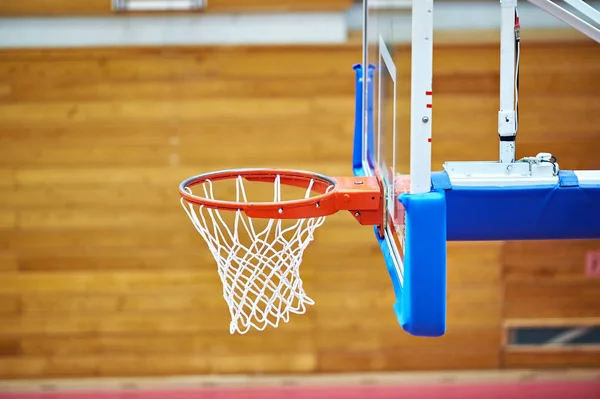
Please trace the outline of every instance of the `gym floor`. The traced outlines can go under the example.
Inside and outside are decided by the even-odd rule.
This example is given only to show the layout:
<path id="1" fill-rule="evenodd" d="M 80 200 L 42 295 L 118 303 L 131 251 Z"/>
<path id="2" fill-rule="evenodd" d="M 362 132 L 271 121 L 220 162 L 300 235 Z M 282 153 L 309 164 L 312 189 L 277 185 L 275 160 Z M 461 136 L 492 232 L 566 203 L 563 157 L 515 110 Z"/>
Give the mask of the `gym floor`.
<path id="1" fill-rule="evenodd" d="M 600 399 L 600 370 L 563 370 L 540 372 L 516 370 L 511 371 L 418 373 L 349 374 L 336 376 L 241 377 L 194 377 L 143 379 L 118 379 L 35 381 L 16 381 L 0 383 L 0 399 L 137 399 L 279 399 L 357 399 L 361 398 L 382 399 L 434 399 L 438 398 L 453 399 L 483 398 L 492 399 L 533 399 L 537 398 L 552 399 Z"/>

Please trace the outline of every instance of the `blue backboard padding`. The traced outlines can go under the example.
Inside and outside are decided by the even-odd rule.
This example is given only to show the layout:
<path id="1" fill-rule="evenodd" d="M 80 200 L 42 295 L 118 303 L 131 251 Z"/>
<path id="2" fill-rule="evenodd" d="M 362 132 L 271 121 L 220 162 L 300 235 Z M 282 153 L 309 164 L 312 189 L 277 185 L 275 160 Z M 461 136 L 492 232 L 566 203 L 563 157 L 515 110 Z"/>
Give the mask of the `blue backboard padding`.
<path id="1" fill-rule="evenodd" d="M 525 240 L 562 239 L 600 239 L 600 185 L 591 184 L 574 186 L 573 174 L 565 173 L 558 184 L 531 186 L 495 187 L 472 187 L 448 186 L 450 181 L 446 172 L 436 172 L 432 174 L 433 190 L 445 191 L 447 215 L 447 240 L 452 241 Z"/>
<path id="2" fill-rule="evenodd" d="M 353 66 L 356 74 L 355 81 L 355 114 L 353 146 L 353 155 L 352 160 L 354 175 L 357 176 L 364 176 L 365 172 L 363 168 L 362 155 L 362 149 L 363 147 L 362 142 L 363 138 L 362 133 L 362 111 L 363 91 L 362 76 L 362 65 L 358 64 Z"/>
<path id="3" fill-rule="evenodd" d="M 406 211 L 406 238 L 404 248 L 404 283 L 402 288 L 401 305 L 397 303 L 394 307 L 398 319 L 404 330 L 413 335 L 435 337 L 443 335 L 446 330 L 446 204 L 444 192 L 430 192 L 421 194 L 402 194 L 399 199 Z"/>
<path id="4" fill-rule="evenodd" d="M 363 166 L 363 116 L 362 112 L 363 94 L 363 68 L 359 63 L 353 66 L 355 72 L 355 88 L 356 92 L 355 101 L 355 115 L 353 153 L 353 168 L 355 176 L 364 176 L 365 172 Z M 367 131 L 372 133 L 368 135 L 367 151 L 368 149 L 367 161 L 371 168 L 373 168 L 374 162 L 374 147 L 373 120 L 369 117 Z M 368 92 L 372 94 L 374 67 L 370 66 L 368 73 L 368 82 L 371 89 Z M 372 115 L 373 107 L 373 97 L 370 95 L 367 104 L 367 111 Z"/>
<path id="5" fill-rule="evenodd" d="M 564 170 L 566 171 L 559 171 L 559 185 L 562 187 L 575 187 L 579 186 L 579 182 L 577 176 L 574 172 L 569 170 Z"/>

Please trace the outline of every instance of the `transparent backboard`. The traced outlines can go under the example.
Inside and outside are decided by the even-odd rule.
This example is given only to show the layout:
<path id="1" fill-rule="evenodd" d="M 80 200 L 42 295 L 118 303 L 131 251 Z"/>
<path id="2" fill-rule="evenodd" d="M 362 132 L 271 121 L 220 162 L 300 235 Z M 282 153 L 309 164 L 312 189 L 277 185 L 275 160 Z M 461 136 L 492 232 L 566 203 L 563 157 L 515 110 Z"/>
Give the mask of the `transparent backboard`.
<path id="1" fill-rule="evenodd" d="M 356 129 L 355 133 L 362 134 L 362 140 L 355 138 L 354 148 L 362 150 L 362 154 L 353 152 L 354 174 L 377 176 L 383 188 L 385 201 L 383 237 L 379 228 L 375 228 L 376 238 L 384 257 L 386 267 L 391 278 L 396 300 L 393 309 L 399 322 L 408 333 L 420 336 L 439 336 L 445 333 L 446 301 L 446 204 L 444 194 L 431 190 L 431 148 L 433 31 L 433 0 L 419 0 L 402 10 L 390 8 L 391 2 L 363 0 L 363 58 L 362 79 L 357 80 L 357 87 L 362 87 L 362 129 Z M 403 208 L 403 203 L 408 205 L 408 212 Z"/>
<path id="2" fill-rule="evenodd" d="M 410 130 L 403 125 L 408 124 L 408 110 L 402 113 L 399 108 L 400 99 L 399 94 L 400 86 L 404 84 L 406 90 L 410 82 L 399 82 L 400 66 L 396 49 L 401 40 L 402 28 L 394 18 L 393 11 L 376 7 L 377 2 L 364 0 L 363 65 L 369 65 L 373 72 L 372 84 L 363 85 L 363 98 L 372 99 L 372 107 L 367 106 L 367 100 L 363 105 L 364 124 L 363 129 L 363 163 L 364 169 L 381 178 L 386 199 L 384 221 L 386 228 L 386 237 L 400 277 L 402 280 L 402 267 L 404 231 L 404 211 L 398 199 L 399 194 L 408 188 L 404 183 L 410 174 L 409 145 Z M 368 148 L 368 142 L 373 143 L 373 149 Z M 368 140 L 369 135 L 373 135 L 373 140 Z M 408 97 L 403 103 L 408 104 Z M 366 72 L 368 68 L 362 68 Z"/>

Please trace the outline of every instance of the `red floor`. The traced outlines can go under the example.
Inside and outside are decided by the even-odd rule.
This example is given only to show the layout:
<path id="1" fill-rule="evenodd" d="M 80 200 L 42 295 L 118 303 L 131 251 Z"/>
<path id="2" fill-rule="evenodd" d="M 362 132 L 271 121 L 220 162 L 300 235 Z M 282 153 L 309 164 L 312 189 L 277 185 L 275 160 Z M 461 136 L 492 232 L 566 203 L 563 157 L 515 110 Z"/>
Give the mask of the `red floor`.
<path id="1" fill-rule="evenodd" d="M 304 387 L 292 388 L 235 390 L 219 389 L 196 391 L 138 391 L 74 392 L 61 392 L 5 394 L 0 394 L 0 398 L 5 399 L 188 399 L 357 399 L 367 398 L 372 399 L 510 399 L 514 398 L 525 399 L 600 399 L 600 381 L 596 382 L 540 383 L 536 382 L 515 384 L 479 385 L 453 385 L 401 386 L 397 387 L 373 386 L 326 388 L 308 388 Z"/>

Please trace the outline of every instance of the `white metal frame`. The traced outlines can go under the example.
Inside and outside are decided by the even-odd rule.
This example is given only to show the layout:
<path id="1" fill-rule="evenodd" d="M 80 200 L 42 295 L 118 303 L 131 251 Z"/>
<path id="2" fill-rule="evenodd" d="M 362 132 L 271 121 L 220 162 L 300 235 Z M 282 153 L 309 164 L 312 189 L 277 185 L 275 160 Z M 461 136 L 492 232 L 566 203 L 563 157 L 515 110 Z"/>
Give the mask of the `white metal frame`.
<path id="1" fill-rule="evenodd" d="M 384 176 L 383 184 L 385 185 L 384 192 L 385 196 L 384 223 L 384 237 L 390 249 L 400 284 L 404 284 L 404 270 L 403 259 L 394 241 L 392 227 L 389 222 L 389 218 L 393 217 L 398 202 L 395 196 L 394 183 L 396 168 L 396 136 L 397 72 L 395 64 L 383 37 L 379 34 L 378 43 L 378 70 L 381 74 L 383 62 L 393 82 L 393 119 L 392 123 L 393 135 L 393 142 L 391 143 L 393 150 L 392 165 L 387 165 L 383 162 L 386 169 L 381 171 Z M 381 125 L 382 117 L 381 113 L 382 95 L 382 80 L 381 77 L 377 79 L 378 89 L 378 99 L 377 104 L 378 120 L 377 133 L 377 152 L 375 162 L 379 168 L 382 163 L 382 159 L 385 159 L 386 154 L 382 154 L 382 129 Z M 388 167 L 391 167 L 393 172 L 390 177 Z"/>
<path id="2" fill-rule="evenodd" d="M 577 10 L 585 15 L 592 20 L 597 24 L 600 24 L 600 12 L 585 2 L 581 0 L 565 0 L 565 2 Z"/>
<path id="3" fill-rule="evenodd" d="M 528 162 L 517 162 L 509 165 L 496 162 L 475 162 L 445 162 L 444 168 L 453 187 L 513 187 L 536 186 L 554 186 L 559 183 L 559 177 L 554 172 L 554 167 L 551 163 Z M 583 170 L 574 172 L 580 186 L 600 184 L 600 170 Z"/>
<path id="4" fill-rule="evenodd" d="M 499 157 L 500 163 L 510 164 L 515 162 L 516 156 L 517 115 L 515 107 L 515 80 L 516 74 L 515 43 L 517 32 L 515 16 L 518 4 L 517 0 L 501 0 L 500 66 L 500 109 L 498 113 Z M 600 43 L 600 30 L 550 0 L 527 0 L 531 3 L 554 16 Z M 600 24 L 600 13 L 582 0 L 564 0 L 569 4 L 591 19 Z"/>
<path id="5" fill-rule="evenodd" d="M 447 163 L 445 166 L 451 178 L 466 185 L 481 185 L 485 182 L 508 186 L 525 184 L 543 184 L 558 181 L 558 165 L 552 160 L 552 154 L 541 153 L 536 156 L 516 161 L 516 137 L 518 126 L 517 115 L 518 94 L 516 90 L 517 64 L 516 54 L 518 27 L 516 23 L 518 0 L 501 0 L 500 77 L 500 108 L 498 114 L 499 162 L 477 162 Z M 433 0 L 412 0 L 412 37 L 410 138 L 410 194 L 430 192 L 431 187 L 432 97 L 433 35 Z M 527 0 L 533 4 L 600 43 L 600 30 L 550 0 Z M 600 13 L 582 0 L 563 0 L 593 21 L 600 24 Z M 579 171 L 581 183 L 595 184 L 600 178 L 600 171 Z M 366 30 L 368 7 L 365 0 L 363 22 Z M 389 6 L 388 2 L 381 0 L 382 7 Z M 452 174 L 448 168 L 454 168 Z M 362 143 L 365 149 L 367 143 Z M 406 1 L 401 3 L 404 7 Z"/>
<path id="6" fill-rule="evenodd" d="M 384 176 L 385 191 L 386 197 L 386 211 L 384 217 L 384 222 L 387 226 L 388 215 L 394 215 L 396 207 L 397 201 L 395 197 L 394 183 L 396 168 L 396 133 L 397 75 L 396 66 L 383 38 L 380 34 L 378 40 L 379 57 L 378 62 L 378 70 L 381 74 L 383 64 L 391 77 L 393 82 L 393 116 L 392 125 L 393 137 L 391 145 L 394 150 L 393 152 L 391 165 L 386 165 L 385 158 L 387 154 L 382 154 L 382 117 L 381 113 L 382 109 L 382 78 L 377 79 L 378 88 L 377 93 L 378 93 L 377 110 L 378 116 L 377 120 L 378 124 L 377 129 L 377 144 L 376 165 L 381 166 L 383 159 L 384 168 L 381 172 Z M 392 171 L 390 176 L 389 169 L 390 167 Z M 387 146 L 391 144 L 386 142 Z"/>
<path id="7" fill-rule="evenodd" d="M 516 58 L 516 40 L 520 30 L 516 23 L 518 0 L 501 0 L 500 65 L 500 108 L 498 114 L 499 162 L 460 162 L 446 163 L 445 168 L 454 184 L 473 186 L 489 185 L 516 186 L 527 184 L 546 184 L 550 182 L 555 184 L 559 181 L 556 172 L 559 166 L 547 160 L 552 154 L 542 154 L 520 161 L 516 161 L 516 138 L 518 126 L 516 105 L 518 100 L 515 81 L 518 72 Z M 600 30 L 557 4 L 550 0 L 527 0 L 531 3 L 552 15 L 600 43 Z M 600 24 L 600 13 L 582 0 L 564 0 L 571 6 L 594 22 Z M 600 171 L 575 171 L 582 184 L 596 184 L 600 179 Z M 523 173 L 524 168 L 529 164 L 529 173 Z M 413 49 L 420 42 L 413 39 Z M 539 165 L 531 168 L 531 163 Z"/>
<path id="8" fill-rule="evenodd" d="M 501 0 L 501 20 L 500 57 L 500 109 L 498 113 L 498 132 L 500 140 L 500 163 L 514 163 L 516 155 L 515 143 L 516 143 L 517 126 L 515 106 L 515 16 L 517 5 L 517 0 Z"/>
<path id="9" fill-rule="evenodd" d="M 431 191 L 431 156 L 432 122 L 433 34 L 433 0 L 415 0 L 412 5 L 412 47 L 411 74 L 410 151 L 410 194 L 425 193 Z"/>
<path id="10" fill-rule="evenodd" d="M 432 105 L 433 53 L 433 0 L 417 0 L 412 2 L 412 38 L 411 83 L 410 143 L 410 193 L 414 194 L 430 192 L 431 186 Z M 363 108 L 366 112 L 363 116 L 363 132 L 367 132 L 367 116 L 365 102 L 368 101 L 367 84 L 368 75 L 367 56 L 369 49 L 365 48 L 363 54 L 363 81 Z M 367 35 L 368 13 L 371 4 L 371 0 L 363 0 L 363 42 L 366 48 L 370 39 Z M 374 1 L 373 9 L 390 7 L 389 2 L 382 2 Z M 366 135 L 363 135 L 363 151 L 367 151 Z M 366 162 L 366 152 L 363 156 L 363 162 Z M 369 165 L 365 164 L 364 169 L 368 171 Z"/>
<path id="11" fill-rule="evenodd" d="M 432 86 L 433 38 L 433 0 L 412 0 L 412 20 L 411 111 L 411 142 L 410 155 L 411 193 L 424 193 L 430 190 L 432 125 L 431 98 Z M 500 77 L 500 108 L 498 113 L 499 163 L 506 164 L 516 164 L 516 138 L 518 126 L 516 105 L 518 100 L 515 84 L 516 72 L 516 53 L 515 48 L 517 29 L 516 20 L 518 0 L 501 0 Z M 531 3 L 600 43 L 600 30 L 557 4 L 550 0 L 527 0 Z M 593 21 L 600 24 L 600 13 L 582 0 L 563 0 L 567 3 Z M 390 1 L 381 0 L 382 7 L 389 6 Z M 399 3 L 401 7 L 406 5 L 407 0 Z M 477 163 L 469 163 L 470 167 L 476 167 Z"/>
<path id="12" fill-rule="evenodd" d="M 599 43 L 600 43 L 600 29 L 583 20 L 569 11 L 550 0 L 527 0 L 544 11 L 550 14 Z M 564 0 L 569 4 L 587 17 L 591 19 L 598 24 L 600 24 L 600 12 L 599 12 L 582 0 Z"/>
<path id="13" fill-rule="evenodd" d="M 445 162 L 444 169 L 448 174 L 450 180 L 453 186 L 486 187 L 509 187 L 539 185 L 556 185 L 559 179 L 556 172 L 559 165 L 533 158 L 530 162 L 520 162 L 508 164 L 496 162 Z"/>
<path id="14" fill-rule="evenodd" d="M 362 158 L 364 172 L 368 176 L 372 176 L 372 171 L 368 161 L 368 152 L 369 152 L 367 132 L 368 132 L 368 115 L 367 104 L 370 93 L 368 92 L 369 82 L 369 64 L 368 55 L 369 51 L 368 22 L 369 10 L 370 4 L 369 0 L 363 0 L 363 41 L 364 45 L 363 52 L 363 71 L 362 110 L 364 111 L 362 120 L 363 124 L 362 129 L 362 147 L 363 151 Z M 401 285 L 404 285 L 404 271 L 403 254 L 400 254 L 400 249 L 395 245 L 394 233 L 389 223 L 385 223 L 383 239 L 386 241 L 395 270 Z M 379 59 L 384 59 L 387 68 L 393 67 L 394 85 L 396 88 L 396 67 L 384 43 L 382 48 L 380 41 L 379 46 Z M 384 209 L 384 220 L 388 219 L 387 209 Z M 378 153 L 374 161 L 378 162 L 380 154 Z M 380 129 L 378 125 L 377 134 L 379 137 Z M 394 102 L 395 100 L 396 92 L 394 88 Z M 380 152 L 379 145 L 376 151 Z M 384 47 L 384 53 L 381 52 Z M 393 161 L 395 165 L 395 156 Z"/>

